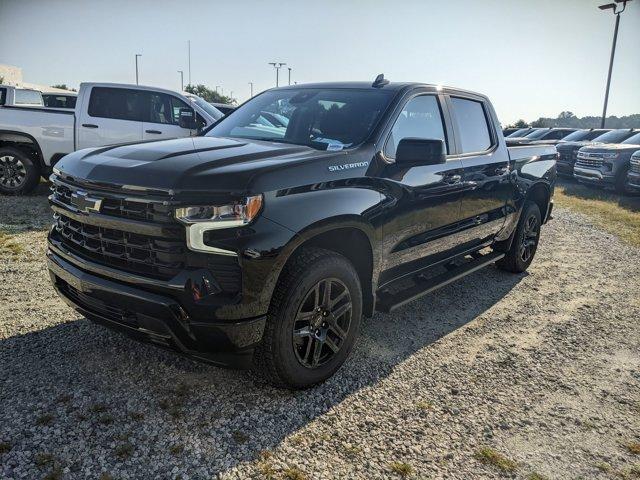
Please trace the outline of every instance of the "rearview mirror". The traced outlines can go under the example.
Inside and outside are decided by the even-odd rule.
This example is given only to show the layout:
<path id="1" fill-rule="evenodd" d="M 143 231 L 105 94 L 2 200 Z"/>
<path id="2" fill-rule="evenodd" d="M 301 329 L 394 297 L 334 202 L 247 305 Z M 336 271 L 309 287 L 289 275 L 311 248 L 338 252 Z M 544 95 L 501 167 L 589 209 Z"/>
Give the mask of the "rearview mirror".
<path id="1" fill-rule="evenodd" d="M 396 152 L 395 162 L 399 165 L 428 165 L 441 164 L 446 162 L 445 149 L 444 141 L 438 139 L 408 138 L 403 138 L 399 143 Z"/>
<path id="2" fill-rule="evenodd" d="M 195 114 L 194 110 L 187 108 L 180 108 L 179 113 L 179 126 L 184 129 L 197 130 L 197 126 Z"/>

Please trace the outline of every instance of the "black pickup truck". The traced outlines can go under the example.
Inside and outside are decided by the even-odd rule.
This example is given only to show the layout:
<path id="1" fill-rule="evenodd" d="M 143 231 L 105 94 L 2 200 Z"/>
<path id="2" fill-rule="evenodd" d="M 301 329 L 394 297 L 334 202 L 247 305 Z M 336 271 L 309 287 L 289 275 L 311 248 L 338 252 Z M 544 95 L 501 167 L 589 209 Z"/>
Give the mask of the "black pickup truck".
<path id="1" fill-rule="evenodd" d="M 387 312 L 493 262 L 508 272 L 524 272 L 534 257 L 542 225 L 550 218 L 555 177 L 555 147 L 549 146 L 507 148 L 493 107 L 485 96 L 459 89 L 414 83 L 390 83 L 380 75 L 373 84 L 364 82 L 298 85 L 269 90 L 256 96 L 197 137 L 87 149 L 67 155 L 55 166 L 50 201 L 56 221 L 50 233 L 47 256 L 51 278 L 59 294 L 85 317 L 148 342 L 218 365 L 254 368 L 275 385 L 302 389 L 328 378 L 342 365 L 352 348 L 362 321 L 376 310 Z M 263 121 L 269 114 L 279 116 L 282 126 Z M 193 112 L 182 111 L 181 122 L 188 124 Z"/>

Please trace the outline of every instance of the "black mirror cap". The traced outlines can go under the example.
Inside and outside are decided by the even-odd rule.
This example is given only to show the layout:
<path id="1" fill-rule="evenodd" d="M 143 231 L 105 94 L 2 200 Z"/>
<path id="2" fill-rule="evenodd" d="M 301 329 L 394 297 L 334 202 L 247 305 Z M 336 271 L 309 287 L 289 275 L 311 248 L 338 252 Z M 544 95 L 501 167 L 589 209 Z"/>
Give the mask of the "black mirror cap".
<path id="1" fill-rule="evenodd" d="M 187 108 L 180 108 L 179 113 L 179 126 L 186 129 L 197 130 L 197 124 L 194 110 Z"/>
<path id="2" fill-rule="evenodd" d="M 443 140 L 439 139 L 409 138 L 403 138 L 399 143 L 396 152 L 396 156 L 395 160 L 397 165 L 426 165 L 441 164 L 446 162 L 445 145 Z"/>

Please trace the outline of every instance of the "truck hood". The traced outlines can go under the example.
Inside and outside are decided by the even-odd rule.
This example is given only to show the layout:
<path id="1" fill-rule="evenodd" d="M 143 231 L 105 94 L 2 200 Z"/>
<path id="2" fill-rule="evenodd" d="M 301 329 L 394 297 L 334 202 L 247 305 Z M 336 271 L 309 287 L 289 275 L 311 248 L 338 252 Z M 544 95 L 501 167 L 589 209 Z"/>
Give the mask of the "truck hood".
<path id="1" fill-rule="evenodd" d="M 209 137 L 191 137 L 80 150 L 64 157 L 54 168 L 66 179 L 81 183 L 116 186 L 129 190 L 146 190 L 161 191 L 171 194 L 186 191 L 251 192 L 261 176 L 286 170 L 287 175 L 296 167 L 317 163 L 319 158 L 329 161 L 339 153 L 344 157 L 346 152 L 333 152 L 320 151 L 309 147 L 271 142 Z M 274 184 L 278 189 L 282 186 Z"/>
<path id="2" fill-rule="evenodd" d="M 613 152 L 618 153 L 632 153 L 640 149 L 640 145 L 628 144 L 596 144 L 581 148 L 580 151 L 587 153 L 609 153 Z"/>

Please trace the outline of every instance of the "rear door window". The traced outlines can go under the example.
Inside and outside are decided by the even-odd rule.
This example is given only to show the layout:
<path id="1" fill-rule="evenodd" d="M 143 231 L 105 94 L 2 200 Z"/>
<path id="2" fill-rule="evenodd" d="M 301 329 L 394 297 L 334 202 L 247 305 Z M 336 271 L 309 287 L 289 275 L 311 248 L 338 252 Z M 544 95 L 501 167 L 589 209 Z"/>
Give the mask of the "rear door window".
<path id="1" fill-rule="evenodd" d="M 89 104 L 88 113 L 91 117 L 109 118 L 116 119 L 134 121 L 145 121 L 149 113 L 150 93 L 145 91 L 117 88 L 94 87 L 91 92 Z"/>
<path id="2" fill-rule="evenodd" d="M 30 90 L 23 90 L 15 89 L 15 98 L 14 103 L 17 105 L 43 105 L 42 97 L 41 93 L 36 91 Z"/>
<path id="3" fill-rule="evenodd" d="M 451 97 L 452 106 L 454 117 L 457 122 L 459 139 L 461 144 L 461 153 L 467 153 L 482 152 L 488 150 L 492 145 L 491 136 L 486 114 L 482 103 L 478 101 L 456 97 Z"/>

